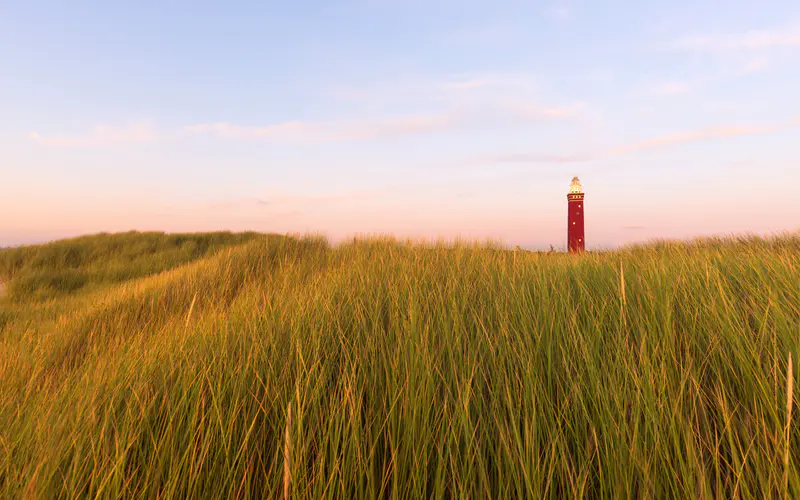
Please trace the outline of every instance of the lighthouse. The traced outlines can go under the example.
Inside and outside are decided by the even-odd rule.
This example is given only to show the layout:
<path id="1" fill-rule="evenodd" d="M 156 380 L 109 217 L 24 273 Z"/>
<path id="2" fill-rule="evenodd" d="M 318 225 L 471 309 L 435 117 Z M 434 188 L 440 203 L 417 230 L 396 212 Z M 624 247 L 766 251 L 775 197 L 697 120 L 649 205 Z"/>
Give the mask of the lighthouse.
<path id="1" fill-rule="evenodd" d="M 574 176 L 567 195 L 568 201 L 568 249 L 570 253 L 575 253 L 585 251 L 584 218 L 584 194 L 578 177 Z"/>

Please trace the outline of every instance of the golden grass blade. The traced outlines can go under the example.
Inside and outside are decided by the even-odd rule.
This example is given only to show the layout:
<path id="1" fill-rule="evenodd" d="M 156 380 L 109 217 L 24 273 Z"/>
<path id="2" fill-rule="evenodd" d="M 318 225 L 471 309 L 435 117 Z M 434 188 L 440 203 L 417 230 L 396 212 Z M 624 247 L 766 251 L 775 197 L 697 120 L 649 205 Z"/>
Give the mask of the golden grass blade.
<path id="1" fill-rule="evenodd" d="M 284 440 L 284 456 L 283 479 L 283 496 L 284 500 L 288 500 L 290 498 L 291 474 L 292 452 L 291 429 L 292 420 L 291 403 L 290 403 L 287 410 L 287 417 Z"/>
<path id="2" fill-rule="evenodd" d="M 787 373 L 787 389 L 786 412 L 785 441 L 785 447 L 783 460 L 784 470 L 784 490 L 785 498 L 790 498 L 788 489 L 789 471 L 789 460 L 791 441 L 790 432 L 793 403 L 793 384 L 794 384 L 792 355 L 789 353 Z"/>

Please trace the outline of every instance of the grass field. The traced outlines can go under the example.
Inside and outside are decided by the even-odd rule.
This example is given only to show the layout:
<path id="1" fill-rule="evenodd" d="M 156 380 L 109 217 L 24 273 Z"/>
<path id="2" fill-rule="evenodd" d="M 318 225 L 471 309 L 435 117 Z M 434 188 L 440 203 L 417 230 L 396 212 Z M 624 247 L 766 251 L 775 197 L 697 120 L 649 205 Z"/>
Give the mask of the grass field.
<path id="1" fill-rule="evenodd" d="M 800 422 L 790 420 L 796 364 L 800 350 L 800 234 L 655 244 L 580 256 L 540 254 L 485 245 L 418 245 L 386 239 L 356 241 L 332 247 L 322 239 L 250 234 L 169 235 L 132 233 L 86 237 L 39 246 L 0 250 L 0 281 L 7 281 L 7 294 L 0 299 L 0 496 L 43 498 L 282 498 L 287 491 L 294 498 L 800 498 Z"/>

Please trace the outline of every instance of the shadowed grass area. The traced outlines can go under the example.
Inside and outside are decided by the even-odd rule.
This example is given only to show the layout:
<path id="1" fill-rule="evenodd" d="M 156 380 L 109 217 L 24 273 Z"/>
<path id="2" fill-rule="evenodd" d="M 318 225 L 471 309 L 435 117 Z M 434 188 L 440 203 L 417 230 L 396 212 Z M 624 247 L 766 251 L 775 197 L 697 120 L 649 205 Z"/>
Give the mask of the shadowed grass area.
<path id="1" fill-rule="evenodd" d="M 103 238 L 126 238 L 132 249 L 156 236 L 131 234 L 94 237 L 43 247 L 0 251 L 0 274 L 9 277 L 10 296 L 0 300 L 0 491 L 8 497 L 280 497 L 288 486 L 293 498 L 521 498 L 603 497 L 626 498 L 792 498 L 800 495 L 800 432 L 796 421 L 787 426 L 787 364 L 800 348 L 800 235 L 655 243 L 614 252 L 548 255 L 477 245 L 420 245 L 385 239 L 361 240 L 331 248 L 323 239 L 256 235 L 207 235 L 203 253 L 175 251 L 183 244 L 165 243 L 156 263 L 131 250 L 105 251 L 127 256 L 131 270 L 114 257 L 75 248 L 100 246 Z M 66 278 L 44 286 L 30 277 L 43 269 Z M 72 287 L 68 271 L 87 278 L 82 287 Z"/>

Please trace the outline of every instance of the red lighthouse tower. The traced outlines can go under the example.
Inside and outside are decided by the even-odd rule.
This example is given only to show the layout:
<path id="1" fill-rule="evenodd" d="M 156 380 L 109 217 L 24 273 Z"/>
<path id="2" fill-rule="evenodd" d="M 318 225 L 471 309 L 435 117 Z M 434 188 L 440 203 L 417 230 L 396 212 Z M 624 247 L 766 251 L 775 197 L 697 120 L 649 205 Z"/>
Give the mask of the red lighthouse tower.
<path id="1" fill-rule="evenodd" d="M 585 251 L 584 218 L 584 194 L 578 177 L 574 176 L 568 194 L 568 249 L 570 253 L 575 253 Z"/>

